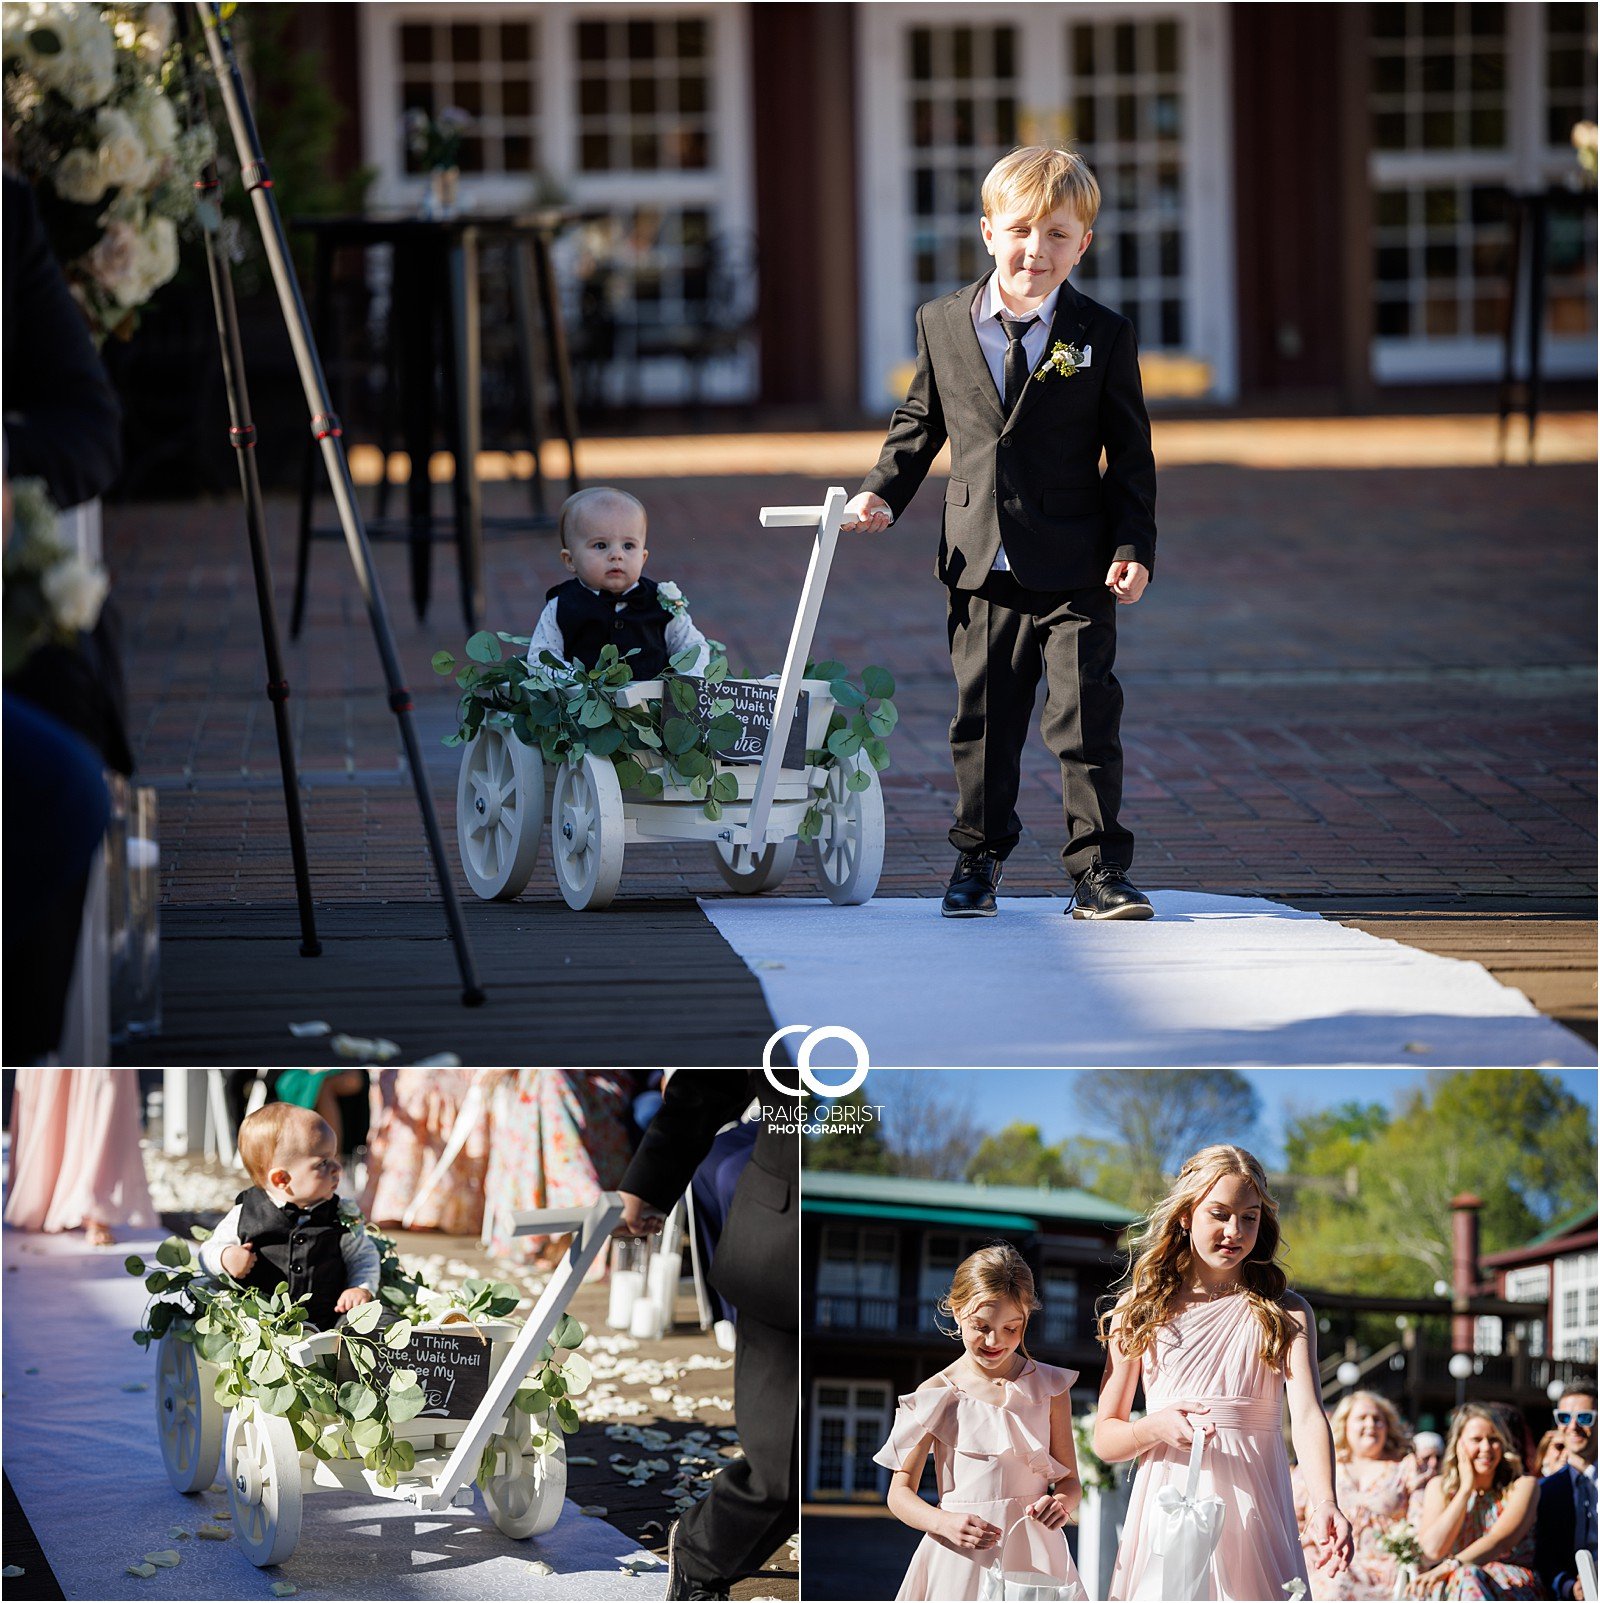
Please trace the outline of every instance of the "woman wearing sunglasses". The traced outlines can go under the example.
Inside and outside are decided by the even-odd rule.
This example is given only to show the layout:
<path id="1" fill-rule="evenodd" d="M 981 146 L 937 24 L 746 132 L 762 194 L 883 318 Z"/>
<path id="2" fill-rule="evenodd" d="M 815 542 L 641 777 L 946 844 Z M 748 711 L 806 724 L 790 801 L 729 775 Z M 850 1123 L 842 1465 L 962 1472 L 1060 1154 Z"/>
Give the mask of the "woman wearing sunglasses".
<path id="1" fill-rule="evenodd" d="M 1555 1410 L 1556 1434 L 1565 1453 L 1565 1464 L 1541 1481 L 1536 1532 L 1536 1561 L 1548 1598 L 1565 1599 L 1580 1597 L 1574 1558 L 1580 1547 L 1594 1551 L 1597 1544 L 1596 1429 L 1596 1398 L 1592 1389 L 1571 1388 L 1559 1400 Z"/>

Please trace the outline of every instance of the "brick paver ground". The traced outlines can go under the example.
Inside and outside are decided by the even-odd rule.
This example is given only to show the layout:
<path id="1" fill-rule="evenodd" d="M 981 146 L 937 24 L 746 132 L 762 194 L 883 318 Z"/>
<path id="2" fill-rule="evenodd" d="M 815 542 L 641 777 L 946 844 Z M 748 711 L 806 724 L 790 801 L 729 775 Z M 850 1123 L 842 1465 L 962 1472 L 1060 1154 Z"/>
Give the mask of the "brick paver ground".
<path id="1" fill-rule="evenodd" d="M 1482 898 L 1487 905 L 1591 915 L 1595 888 L 1595 419 L 1568 415 L 1542 429 L 1553 464 L 1492 467 L 1490 419 L 1235 420 L 1170 424 L 1173 449 L 1160 488 L 1161 553 L 1156 584 L 1120 621 L 1128 820 L 1138 836 L 1137 878 L 1151 886 L 1401 907 Z M 164 900 L 170 908 L 286 902 L 292 891 L 248 558 L 237 503 L 119 506 L 106 519 L 109 558 L 127 627 L 134 742 L 146 780 L 161 790 Z M 725 451 L 717 440 L 595 442 L 589 455 L 652 510 L 652 574 L 681 583 L 703 628 L 728 642 L 736 671 L 777 668 L 808 551 L 802 537 L 757 526 L 760 505 L 816 502 L 829 481 L 854 486 L 871 453 L 864 435 L 779 437 L 772 459 L 798 471 L 751 474 L 752 442 Z M 287 651 L 318 900 L 424 902 L 432 885 L 364 613 L 341 546 L 317 545 L 306 636 Z M 931 895 L 943 885 L 953 791 L 945 733 L 952 702 L 940 587 L 931 575 L 941 495 L 934 479 L 894 532 L 841 545 L 817 646 L 853 666 L 879 661 L 895 673 L 902 719 L 885 779 L 889 848 L 880 895 Z M 407 601 L 404 548 L 385 543 L 378 557 L 445 827 L 452 834 L 456 755 L 437 744 L 453 724 L 453 688 L 428 668 L 436 648 L 459 650 L 463 634 L 448 550 L 438 551 L 430 619 L 418 623 Z M 560 569 L 552 535 L 492 535 L 488 550 L 489 626 L 527 633 Z M 1059 770 L 1037 743 L 1028 757 L 1020 806 L 1027 832 L 1007 871 L 1009 892 L 1061 894 Z M 721 890 L 704 848 L 633 848 L 624 867 L 623 897 L 682 897 Z M 269 507 L 280 589 L 291 570 L 293 505 Z M 488 510 L 512 513 L 525 503 L 520 486 L 490 483 Z M 527 896 L 553 897 L 547 844 Z M 784 892 L 811 893 L 809 872 L 796 872 Z"/>

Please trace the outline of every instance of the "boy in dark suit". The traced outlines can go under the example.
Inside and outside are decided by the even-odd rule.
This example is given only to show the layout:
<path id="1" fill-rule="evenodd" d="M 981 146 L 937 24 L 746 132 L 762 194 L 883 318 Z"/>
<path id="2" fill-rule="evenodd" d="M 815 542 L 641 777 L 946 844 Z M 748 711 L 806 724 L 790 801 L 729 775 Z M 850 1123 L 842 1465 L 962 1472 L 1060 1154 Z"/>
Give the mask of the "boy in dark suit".
<path id="1" fill-rule="evenodd" d="M 950 730 L 959 801 L 950 839 L 959 854 L 941 908 L 948 917 L 993 917 L 1003 862 L 1017 843 L 1020 764 L 1041 673 L 1047 682 L 1043 734 L 1061 762 L 1068 841 L 1062 856 L 1076 886 L 1069 912 L 1080 918 L 1148 919 L 1154 909 L 1128 878 L 1134 839 L 1120 822 L 1122 692 L 1114 673 L 1116 607 L 1136 603 L 1151 578 L 1155 541 L 1155 471 L 1132 326 L 1125 318 L 1078 293 L 1066 280 L 1088 247 L 1100 201 L 1099 186 L 1080 156 L 1043 146 L 1015 150 L 993 167 L 982 185 L 982 235 L 996 267 L 985 279 L 918 308 L 916 370 L 906 399 L 895 412 L 880 459 L 846 510 L 845 529 L 882 530 L 905 510 L 946 438 L 953 449 L 936 573 L 949 590 L 948 633 L 959 702 Z"/>

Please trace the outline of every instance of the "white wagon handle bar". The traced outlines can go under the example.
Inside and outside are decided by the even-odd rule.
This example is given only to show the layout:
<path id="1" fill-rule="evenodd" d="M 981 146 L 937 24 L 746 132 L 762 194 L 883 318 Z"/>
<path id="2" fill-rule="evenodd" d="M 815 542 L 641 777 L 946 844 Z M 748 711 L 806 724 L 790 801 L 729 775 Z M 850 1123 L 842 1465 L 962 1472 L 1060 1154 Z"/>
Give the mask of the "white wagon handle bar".
<path id="1" fill-rule="evenodd" d="M 511 1404 L 513 1396 L 558 1325 L 574 1293 L 622 1217 L 624 1206 L 620 1192 L 603 1192 L 589 1208 L 558 1208 L 513 1212 L 513 1235 L 574 1233 L 572 1243 L 502 1364 L 443 1469 L 432 1481 L 418 1483 L 411 1499 L 423 1510 L 435 1511 L 451 1507 L 456 1494 L 474 1478 L 483 1449 Z"/>
<path id="2" fill-rule="evenodd" d="M 821 507 L 763 507 L 759 519 L 764 528 L 815 527 L 817 532 L 779 681 L 774 711 L 748 811 L 746 828 L 751 853 L 760 853 L 766 846 L 766 829 L 779 778 L 783 754 L 811 646 L 847 500 L 843 487 L 831 486 Z"/>

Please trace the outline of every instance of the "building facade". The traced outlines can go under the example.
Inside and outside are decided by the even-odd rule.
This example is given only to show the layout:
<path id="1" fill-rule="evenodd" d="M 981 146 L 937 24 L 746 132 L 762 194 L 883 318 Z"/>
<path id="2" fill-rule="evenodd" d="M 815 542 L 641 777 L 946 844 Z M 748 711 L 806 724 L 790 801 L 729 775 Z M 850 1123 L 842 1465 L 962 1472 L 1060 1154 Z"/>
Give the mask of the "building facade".
<path id="1" fill-rule="evenodd" d="M 1137 1214 L 1089 1194 L 806 1170 L 802 1204 L 802 1389 L 805 1423 L 805 1497 L 813 1502 L 882 1501 L 889 1474 L 871 1459 L 888 1434 L 896 1399 L 954 1359 L 960 1352 L 938 1307 L 958 1264 L 977 1247 L 1002 1239 L 1013 1243 L 1029 1262 L 1043 1309 L 1031 1323 L 1026 1344 L 1035 1358 L 1080 1371 L 1085 1392 L 1097 1384 L 1104 1356 L 1093 1335 L 1096 1309 L 1124 1262 L 1115 1243 Z"/>
<path id="2" fill-rule="evenodd" d="M 1595 1365 L 1600 1331 L 1600 1284 L 1597 1280 L 1597 1213 L 1590 1209 L 1563 1220 L 1525 1245 L 1481 1257 L 1480 1265 L 1496 1296 L 1513 1303 L 1526 1302 L 1539 1305 L 1538 1314 L 1526 1320 L 1483 1319 L 1478 1322 L 1478 1350 L 1497 1354 L 1516 1345 L 1531 1355 Z"/>

